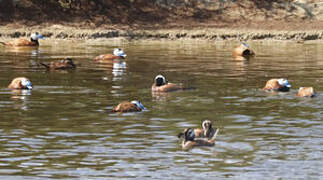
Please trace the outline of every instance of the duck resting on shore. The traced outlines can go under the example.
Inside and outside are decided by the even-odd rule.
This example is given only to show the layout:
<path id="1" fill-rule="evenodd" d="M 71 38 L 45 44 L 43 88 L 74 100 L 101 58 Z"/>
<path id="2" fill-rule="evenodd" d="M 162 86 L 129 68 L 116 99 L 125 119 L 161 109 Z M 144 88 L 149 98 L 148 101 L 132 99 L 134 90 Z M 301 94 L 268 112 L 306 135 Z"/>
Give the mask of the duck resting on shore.
<path id="1" fill-rule="evenodd" d="M 296 96 L 301 97 L 314 97 L 316 96 L 316 92 L 315 92 L 313 87 L 300 87 Z"/>
<path id="2" fill-rule="evenodd" d="M 288 80 L 284 78 L 279 78 L 281 79 L 271 79 L 267 81 L 265 87 L 264 86 L 263 90 L 272 91 L 288 92 L 289 91 L 291 86 L 288 81 Z"/>
<path id="3" fill-rule="evenodd" d="M 119 59 L 123 59 L 127 56 L 123 50 L 119 48 L 115 48 L 113 52 L 113 54 L 103 54 L 95 57 L 94 60 L 95 61 L 99 62 L 103 62 L 108 60 Z"/>
<path id="4" fill-rule="evenodd" d="M 30 40 L 29 40 L 22 38 L 7 42 L 0 42 L 0 44 L 7 46 L 17 47 L 21 47 L 28 46 L 26 47 L 30 46 L 29 47 L 35 46 L 39 46 L 38 38 L 39 39 L 44 39 L 44 37 L 40 34 L 37 32 L 36 33 L 32 33 L 30 37 Z"/>
<path id="5" fill-rule="evenodd" d="M 241 45 L 240 45 L 234 49 L 233 54 L 235 58 L 243 56 L 241 57 L 250 57 L 255 55 L 255 52 L 251 49 L 247 43 L 241 43 Z"/>
<path id="6" fill-rule="evenodd" d="M 130 102 L 128 101 L 126 101 L 122 102 L 115 107 L 113 108 L 112 112 L 138 112 L 143 110 L 147 110 L 146 109 L 140 101 L 134 100 Z"/>
<path id="7" fill-rule="evenodd" d="M 155 78 L 154 83 L 152 86 L 152 92 L 170 92 L 172 91 L 183 90 L 183 87 L 181 85 L 177 85 L 172 83 L 169 83 L 167 82 L 165 77 L 161 75 L 157 75 Z"/>
<path id="8" fill-rule="evenodd" d="M 53 61 L 47 64 L 45 63 L 40 62 L 39 64 L 45 67 L 46 69 L 51 70 L 62 70 L 75 69 L 76 67 L 76 66 L 71 58 L 67 58 L 62 60 L 57 61 Z"/>
<path id="9" fill-rule="evenodd" d="M 8 88 L 13 90 L 16 89 L 32 89 L 32 85 L 31 81 L 27 78 L 23 77 L 18 77 L 14 79 L 13 79 L 9 85 Z"/>

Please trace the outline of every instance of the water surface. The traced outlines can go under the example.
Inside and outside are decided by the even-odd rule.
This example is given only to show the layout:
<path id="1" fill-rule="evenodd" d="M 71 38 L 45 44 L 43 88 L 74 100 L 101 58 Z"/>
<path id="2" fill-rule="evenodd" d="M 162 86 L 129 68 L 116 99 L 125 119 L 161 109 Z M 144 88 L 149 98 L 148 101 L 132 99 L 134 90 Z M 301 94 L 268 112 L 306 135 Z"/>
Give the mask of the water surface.
<path id="1" fill-rule="evenodd" d="M 25 48 L 21 49 L 0 47 L 0 175 L 1 179 L 44 179 L 48 178 L 89 179 L 119 178 L 158 179 L 217 178 L 250 179 L 318 179 L 323 176 L 323 132 L 322 115 L 323 95 L 321 95 L 323 78 L 323 44 L 318 42 L 299 44 L 288 42 L 249 42 L 258 55 L 246 62 L 232 59 L 232 48 L 238 43 L 230 42 L 205 42 L 201 41 L 179 42 L 115 42 L 95 41 L 91 42 L 47 40 L 48 42 L 35 49 Z M 214 126 L 221 129 L 214 147 L 195 148 L 189 151 L 182 151 L 176 135 L 187 127 L 199 127 L 204 119 L 212 119 Z M 160 73 L 165 75 L 170 82 L 181 83 L 196 90 L 170 93 L 165 95 L 153 95 L 150 90 L 154 77 Z M 75 71 L 47 71 L 37 66 L 37 62 L 48 62 L 66 57 L 73 58 L 78 67 Z M 268 93 L 260 90 L 269 78 L 286 77 L 292 85 L 292 90 L 287 93 Z M 121 101 L 139 99 L 149 110 L 138 113 L 112 114 L 111 109 Z M 124 48 L 128 56 L 125 61 L 115 61 L 105 64 L 98 64 L 91 61 L 95 56 L 104 53 L 110 53 L 116 47 Z M 10 91 L 7 87 L 11 80 L 19 76 L 25 76 L 31 79 L 34 86 L 33 91 Z M 317 98 L 296 98 L 295 94 L 300 86 L 313 86 L 319 94 Z"/>

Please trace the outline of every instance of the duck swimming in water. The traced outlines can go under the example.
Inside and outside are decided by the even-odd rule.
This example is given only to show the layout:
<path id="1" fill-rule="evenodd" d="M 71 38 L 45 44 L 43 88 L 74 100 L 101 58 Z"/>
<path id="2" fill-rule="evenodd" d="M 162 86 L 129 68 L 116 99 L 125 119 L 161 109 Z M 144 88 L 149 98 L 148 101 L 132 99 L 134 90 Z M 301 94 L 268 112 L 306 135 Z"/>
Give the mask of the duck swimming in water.
<path id="1" fill-rule="evenodd" d="M 37 32 L 36 33 L 32 33 L 30 37 L 30 40 L 24 39 L 22 38 L 7 42 L 0 42 L 0 44 L 2 44 L 6 46 L 18 47 L 29 46 L 39 46 L 38 38 L 39 39 L 44 39 L 44 37 L 42 35 Z"/>
<path id="2" fill-rule="evenodd" d="M 213 136 L 209 139 L 204 139 L 198 138 L 200 139 L 195 139 L 196 137 L 194 130 L 195 129 L 189 128 L 184 130 L 184 141 L 183 139 L 181 146 L 182 144 L 182 149 L 187 150 L 188 150 L 194 147 L 201 146 L 214 146 L 216 136 L 217 136 L 219 129 L 217 129 Z"/>
<path id="3" fill-rule="evenodd" d="M 19 77 L 14 79 L 13 79 L 11 83 L 9 84 L 8 88 L 11 89 L 32 89 L 32 85 L 31 81 L 27 78 L 23 77 Z"/>
<path id="4" fill-rule="evenodd" d="M 296 96 L 301 97 L 314 97 L 316 96 L 316 92 L 315 92 L 313 87 L 300 87 Z"/>
<path id="5" fill-rule="evenodd" d="M 143 110 L 147 110 L 146 109 L 140 101 L 135 100 L 130 102 L 126 101 L 122 102 L 115 107 L 113 108 L 112 112 L 138 112 Z"/>
<path id="6" fill-rule="evenodd" d="M 212 126 L 212 122 L 209 120 L 204 120 L 202 123 L 202 128 L 203 129 L 199 128 L 194 129 L 194 133 L 196 138 L 207 138 L 209 139 L 213 137 L 215 132 L 214 128 Z M 184 136 L 184 132 L 178 134 L 178 138 L 180 138 Z"/>
<path id="7" fill-rule="evenodd" d="M 234 49 L 233 54 L 235 58 L 243 56 L 241 57 L 250 57 L 255 55 L 255 52 L 251 49 L 250 48 L 248 44 L 246 43 L 242 43 L 242 44 Z"/>
<path id="8" fill-rule="evenodd" d="M 264 86 L 263 90 L 274 91 L 288 92 L 290 89 L 291 85 L 289 83 L 287 79 L 283 78 L 279 79 L 271 79 L 267 81 L 265 87 Z"/>
<path id="9" fill-rule="evenodd" d="M 50 62 L 49 64 L 42 63 L 38 63 L 43 66 L 49 70 L 62 70 L 75 69 L 76 67 L 76 66 L 71 58 L 67 58 L 62 60 Z"/>
<path id="10" fill-rule="evenodd" d="M 127 56 L 123 50 L 118 48 L 115 48 L 113 52 L 113 54 L 103 54 L 98 56 L 94 58 L 94 60 L 99 62 L 101 61 L 103 62 L 107 60 L 119 59 L 123 59 Z"/>
<path id="11" fill-rule="evenodd" d="M 153 83 L 151 90 L 152 88 L 152 92 L 169 92 L 179 90 L 183 90 L 183 87 L 181 85 L 177 85 L 172 83 L 168 83 L 167 84 L 166 79 L 165 77 L 161 75 L 157 75 L 155 78 L 155 80 L 154 85 Z"/>

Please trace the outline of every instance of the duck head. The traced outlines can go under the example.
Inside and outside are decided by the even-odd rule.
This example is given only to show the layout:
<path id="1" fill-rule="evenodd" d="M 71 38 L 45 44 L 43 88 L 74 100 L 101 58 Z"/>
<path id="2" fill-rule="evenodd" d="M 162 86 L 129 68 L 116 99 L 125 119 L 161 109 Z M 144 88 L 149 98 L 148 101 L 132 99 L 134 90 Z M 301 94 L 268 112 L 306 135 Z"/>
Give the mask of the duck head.
<path id="1" fill-rule="evenodd" d="M 206 131 L 212 128 L 212 122 L 209 120 L 204 120 L 202 124 L 203 130 Z"/>
<path id="2" fill-rule="evenodd" d="M 147 110 L 146 109 L 143 104 L 139 101 L 135 100 L 134 100 L 130 102 L 139 108 L 143 110 Z"/>
<path id="3" fill-rule="evenodd" d="M 20 83 L 23 88 L 28 89 L 32 89 L 32 85 L 31 81 L 25 78 L 21 79 L 21 82 Z"/>
<path id="4" fill-rule="evenodd" d="M 190 128 L 189 128 L 184 131 L 184 135 L 185 141 L 194 141 L 195 137 L 194 129 Z"/>
<path id="5" fill-rule="evenodd" d="M 156 86 L 161 86 L 166 84 L 166 80 L 164 76 L 160 75 L 157 75 L 155 78 L 155 82 Z"/>
<path id="6" fill-rule="evenodd" d="M 67 58 L 63 60 L 62 59 L 62 63 L 63 63 L 72 67 L 75 68 L 76 66 L 71 58 Z"/>
<path id="7" fill-rule="evenodd" d="M 36 33 L 32 33 L 30 37 L 32 41 L 38 41 L 38 39 L 44 39 L 43 35 L 42 35 L 37 32 Z"/>
<path id="8" fill-rule="evenodd" d="M 125 58 L 127 56 L 123 50 L 119 48 L 114 48 L 113 55 L 115 56 L 119 56 L 123 58 Z"/>
<path id="9" fill-rule="evenodd" d="M 291 86 L 287 79 L 285 78 L 280 78 L 282 79 L 278 79 L 277 81 L 280 86 L 282 86 L 277 90 L 281 91 L 286 92 L 284 91 L 289 91 L 289 90 Z"/>

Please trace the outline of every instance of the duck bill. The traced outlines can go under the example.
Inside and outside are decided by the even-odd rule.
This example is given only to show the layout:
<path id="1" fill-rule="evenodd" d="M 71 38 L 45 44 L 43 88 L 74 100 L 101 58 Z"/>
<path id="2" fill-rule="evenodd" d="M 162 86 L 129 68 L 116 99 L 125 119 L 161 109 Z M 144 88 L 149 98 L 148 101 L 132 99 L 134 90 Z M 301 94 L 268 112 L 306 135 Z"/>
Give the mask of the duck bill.
<path id="1" fill-rule="evenodd" d="M 39 38 L 37 39 L 44 39 L 46 38 L 42 35 L 40 33 L 37 37 Z"/>

